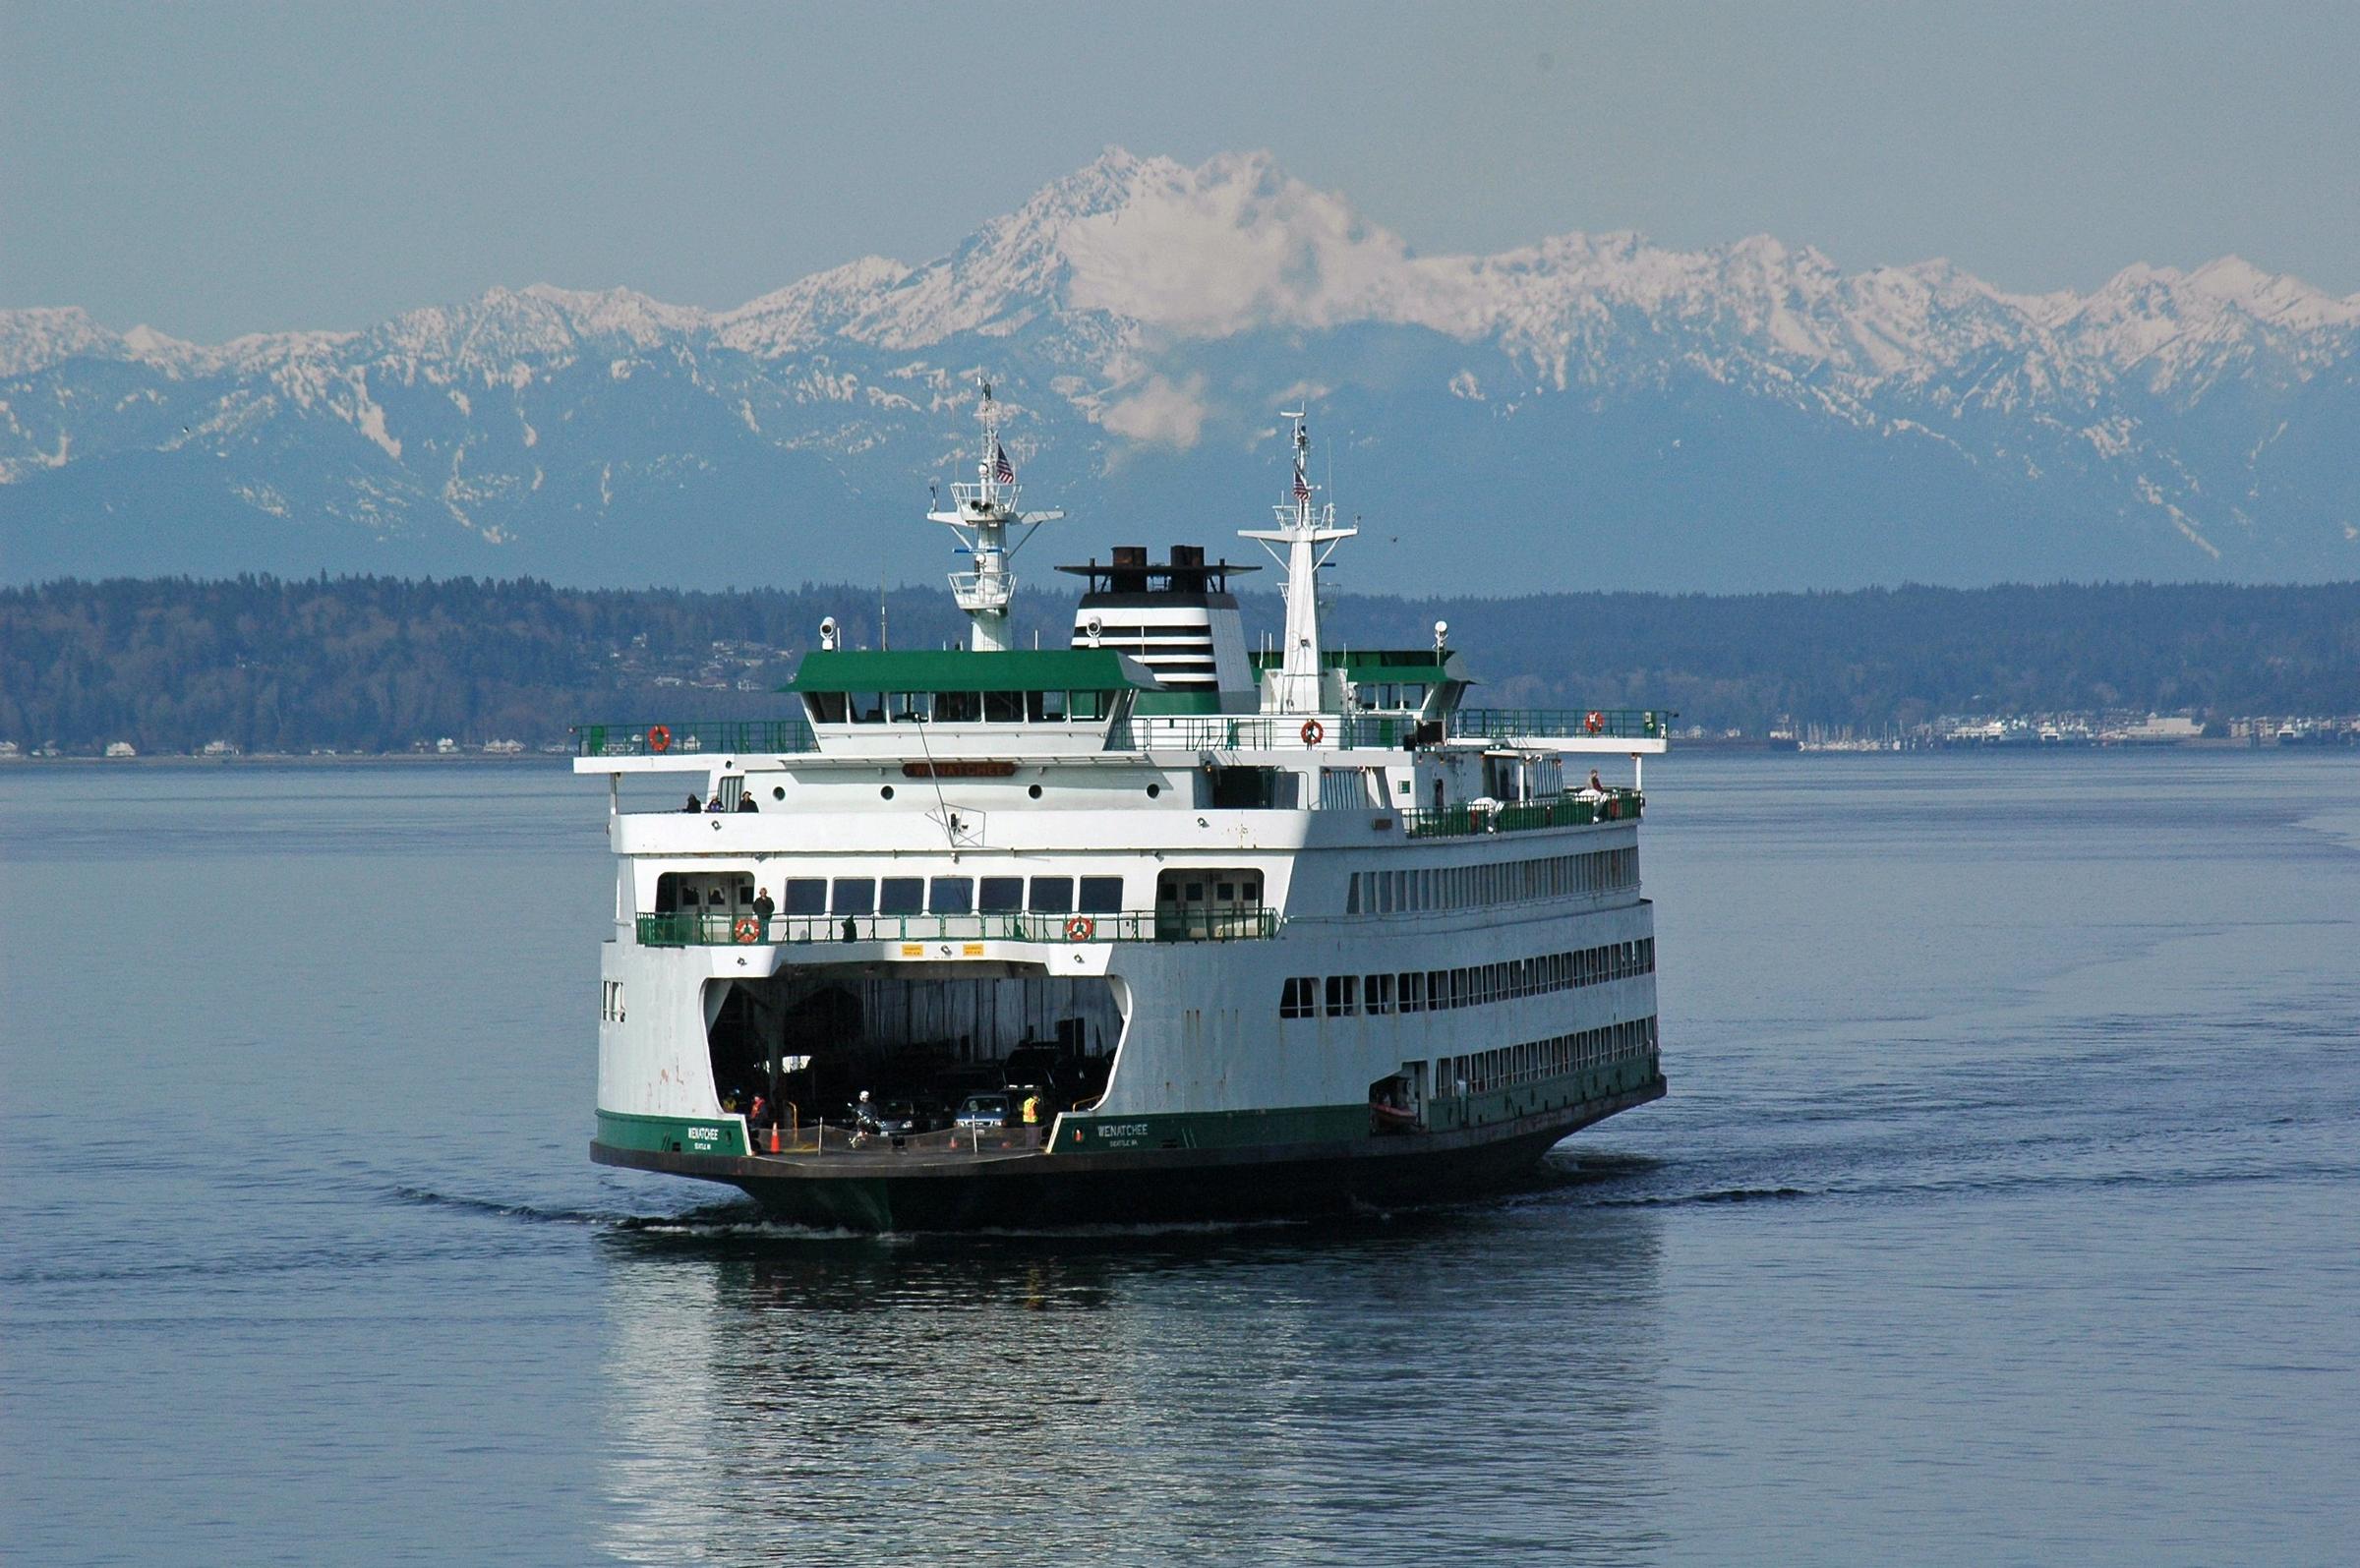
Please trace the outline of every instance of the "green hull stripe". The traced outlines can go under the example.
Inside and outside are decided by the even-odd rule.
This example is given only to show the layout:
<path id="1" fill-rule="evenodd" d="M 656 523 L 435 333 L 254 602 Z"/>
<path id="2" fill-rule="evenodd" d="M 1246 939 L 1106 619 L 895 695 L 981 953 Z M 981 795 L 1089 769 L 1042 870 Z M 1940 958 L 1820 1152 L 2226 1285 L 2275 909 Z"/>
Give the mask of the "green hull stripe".
<path id="1" fill-rule="evenodd" d="M 1059 1118 L 1050 1152 L 1235 1148 L 1339 1141 L 1369 1137 L 1374 1131 L 1369 1105 L 1360 1103 L 1243 1111 L 1125 1115 L 1067 1113 Z M 1658 1072 L 1654 1060 L 1640 1055 L 1589 1070 L 1469 1095 L 1432 1097 L 1426 1106 L 1425 1126 L 1436 1132 L 1473 1129 L 1635 1091 L 1652 1081 Z"/>
<path id="2" fill-rule="evenodd" d="M 730 1113 L 706 1118 L 664 1117 L 613 1112 L 597 1110 L 597 1141 L 617 1148 L 653 1151 L 744 1155 L 749 1153 L 743 1117 Z"/>

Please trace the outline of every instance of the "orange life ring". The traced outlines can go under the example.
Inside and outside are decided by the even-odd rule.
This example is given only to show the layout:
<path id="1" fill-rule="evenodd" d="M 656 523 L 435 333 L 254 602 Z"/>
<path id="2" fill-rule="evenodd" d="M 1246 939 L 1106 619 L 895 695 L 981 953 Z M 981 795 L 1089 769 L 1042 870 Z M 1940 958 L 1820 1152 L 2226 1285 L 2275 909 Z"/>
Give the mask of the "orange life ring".
<path id="1" fill-rule="evenodd" d="M 1301 739 L 1306 746 L 1318 746 L 1324 738 L 1324 727 L 1319 720 L 1314 719 L 1305 721 L 1300 731 Z"/>
<path id="2" fill-rule="evenodd" d="M 653 752 L 662 753 L 668 750 L 672 739 L 672 734 L 668 726 L 660 724 L 650 727 L 646 737 L 650 748 Z"/>
<path id="3" fill-rule="evenodd" d="M 734 937 L 738 944 L 752 944 L 760 940 L 762 933 L 762 921 L 756 915 L 746 914 L 738 917 L 734 924 Z"/>
<path id="4" fill-rule="evenodd" d="M 1593 710 L 1588 712 L 1584 720 L 1585 729 L 1590 733 L 1595 734 L 1600 732 L 1604 727 L 1605 722 L 1603 712 Z"/>
<path id="5" fill-rule="evenodd" d="M 1094 920 L 1087 915 L 1074 915 L 1065 923 L 1065 933 L 1068 941 L 1083 942 L 1092 940 L 1094 936 Z"/>

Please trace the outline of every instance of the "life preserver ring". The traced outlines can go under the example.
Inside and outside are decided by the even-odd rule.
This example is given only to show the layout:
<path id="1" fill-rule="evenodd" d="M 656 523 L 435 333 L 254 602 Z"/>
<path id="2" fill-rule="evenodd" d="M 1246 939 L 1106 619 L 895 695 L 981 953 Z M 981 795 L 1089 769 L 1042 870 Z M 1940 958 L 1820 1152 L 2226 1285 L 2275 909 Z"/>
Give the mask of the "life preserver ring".
<path id="1" fill-rule="evenodd" d="M 652 752 L 662 753 L 668 750 L 672 740 L 672 733 L 668 726 L 660 724 L 649 727 L 646 738 Z"/>
<path id="2" fill-rule="evenodd" d="M 738 915 L 734 924 L 734 937 L 738 944 L 752 944 L 760 940 L 762 933 L 762 922 L 755 914 Z"/>
<path id="3" fill-rule="evenodd" d="M 1324 726 L 1318 719 L 1305 721 L 1300 731 L 1301 739 L 1306 746 L 1318 746 L 1324 738 Z"/>
<path id="4" fill-rule="evenodd" d="M 1585 717 L 1584 724 L 1585 729 L 1592 734 L 1598 733 L 1604 728 L 1605 720 L 1602 712 L 1593 710 L 1588 712 Z"/>
<path id="5" fill-rule="evenodd" d="M 1074 915 L 1068 919 L 1065 925 L 1065 933 L 1068 941 L 1083 942 L 1092 940 L 1094 936 L 1094 920 L 1087 915 Z"/>

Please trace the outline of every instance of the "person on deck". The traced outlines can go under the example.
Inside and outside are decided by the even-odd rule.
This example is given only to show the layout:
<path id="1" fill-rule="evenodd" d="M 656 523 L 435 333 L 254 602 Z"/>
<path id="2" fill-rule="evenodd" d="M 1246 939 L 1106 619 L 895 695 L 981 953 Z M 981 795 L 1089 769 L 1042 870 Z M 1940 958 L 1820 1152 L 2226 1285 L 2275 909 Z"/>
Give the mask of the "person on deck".
<path id="1" fill-rule="evenodd" d="M 750 791 L 741 793 L 736 810 L 740 813 L 758 813 L 759 807 L 754 795 Z"/>
<path id="2" fill-rule="evenodd" d="M 751 905 L 752 911 L 760 921 L 763 936 L 766 940 L 770 932 L 770 923 L 775 910 L 775 903 L 766 888 L 760 888 Z"/>
<path id="3" fill-rule="evenodd" d="M 725 811 L 720 793 L 717 790 L 708 801 L 705 810 L 709 813 L 717 814 Z"/>
<path id="4" fill-rule="evenodd" d="M 1600 775 L 1597 769 L 1593 768 L 1590 772 L 1587 787 L 1590 791 L 1600 794 L 1605 793 L 1605 787 L 1602 783 Z"/>
<path id="5" fill-rule="evenodd" d="M 686 802 L 680 810 L 691 813 L 700 812 L 704 809 L 698 797 L 691 791 L 686 798 Z"/>

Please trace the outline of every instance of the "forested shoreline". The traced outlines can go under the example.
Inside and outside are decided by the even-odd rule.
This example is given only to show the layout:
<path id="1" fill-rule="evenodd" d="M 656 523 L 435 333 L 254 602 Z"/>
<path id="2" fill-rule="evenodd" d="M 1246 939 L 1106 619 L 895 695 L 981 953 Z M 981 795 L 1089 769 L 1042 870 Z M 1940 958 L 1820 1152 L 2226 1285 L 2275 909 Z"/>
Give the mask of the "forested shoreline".
<path id="1" fill-rule="evenodd" d="M 560 589 L 540 581 L 242 577 L 67 581 L 0 591 L 0 743 L 77 756 L 124 742 L 144 754 L 204 751 L 388 753 L 512 740 L 528 749 L 564 743 L 570 724 L 765 716 L 825 614 L 840 619 L 850 646 L 934 647 L 960 639 L 965 623 L 942 590 L 821 585 L 726 593 Z M 1709 732 L 1766 733 L 1775 726 L 1904 729 L 1949 714 L 2182 713 L 2211 724 L 2245 715 L 2360 715 L 2360 582 L 2311 587 L 2118 584 L 1721 596 L 1593 593 L 1441 599 L 1338 595 L 1328 610 L 1328 640 L 1358 646 L 1427 646 L 1440 618 L 1485 683 L 1474 700 L 1493 706 L 1669 707 Z M 1072 597 L 1031 588 L 1019 598 L 1019 638 L 1062 647 L 1071 628 Z M 1279 621 L 1275 596 L 1243 599 L 1254 642 Z"/>

